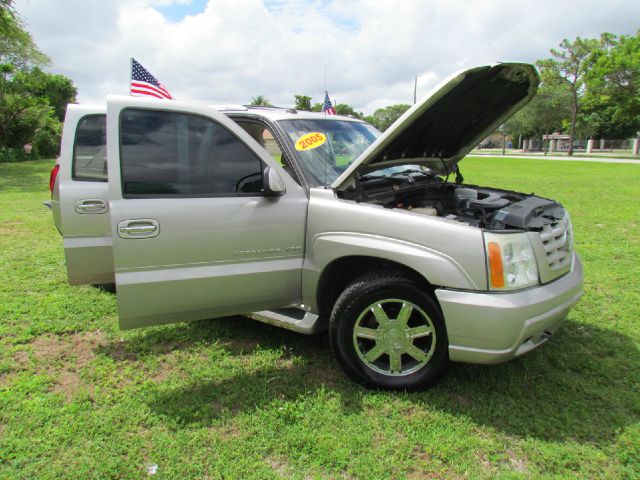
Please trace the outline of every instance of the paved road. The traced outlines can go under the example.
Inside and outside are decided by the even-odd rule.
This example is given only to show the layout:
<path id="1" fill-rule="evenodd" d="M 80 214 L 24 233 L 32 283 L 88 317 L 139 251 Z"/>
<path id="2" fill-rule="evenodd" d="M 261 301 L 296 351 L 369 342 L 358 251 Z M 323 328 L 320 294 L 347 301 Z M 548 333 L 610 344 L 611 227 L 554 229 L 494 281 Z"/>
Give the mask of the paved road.
<path id="1" fill-rule="evenodd" d="M 631 164 L 636 164 L 640 165 L 640 159 L 627 159 L 611 157 L 578 157 L 534 155 L 506 154 L 504 158 L 519 158 L 543 160 L 568 161 L 587 162 L 608 163 Z M 469 154 L 468 157 L 493 157 L 498 158 L 503 156 L 500 154 Z"/>

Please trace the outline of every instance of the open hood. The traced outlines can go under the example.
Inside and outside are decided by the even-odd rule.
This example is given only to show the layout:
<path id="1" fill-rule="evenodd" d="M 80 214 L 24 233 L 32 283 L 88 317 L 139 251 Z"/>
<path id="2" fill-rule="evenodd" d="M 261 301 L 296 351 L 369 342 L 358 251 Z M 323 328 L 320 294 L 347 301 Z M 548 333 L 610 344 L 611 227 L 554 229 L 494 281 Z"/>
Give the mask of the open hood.
<path id="1" fill-rule="evenodd" d="M 406 164 L 427 166 L 439 174 L 445 175 L 454 171 L 460 159 L 535 96 L 539 81 L 539 77 L 533 65 L 518 63 L 501 63 L 466 70 L 453 75 L 444 81 L 405 113 L 335 180 L 331 187 L 340 191 L 355 185 L 355 178 L 368 172 L 388 167 Z"/>

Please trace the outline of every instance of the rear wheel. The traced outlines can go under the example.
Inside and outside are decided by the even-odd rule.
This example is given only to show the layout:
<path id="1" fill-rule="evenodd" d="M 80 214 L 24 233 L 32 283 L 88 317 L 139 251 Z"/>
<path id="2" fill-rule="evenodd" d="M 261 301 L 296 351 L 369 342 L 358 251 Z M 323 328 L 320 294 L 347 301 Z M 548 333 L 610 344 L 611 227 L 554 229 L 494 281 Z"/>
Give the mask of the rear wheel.
<path id="1" fill-rule="evenodd" d="M 446 369 L 448 362 L 448 342 L 442 314 L 431 296 L 409 277 L 399 273 L 375 273 L 362 276 L 347 287 L 337 300 L 331 316 L 329 334 L 332 347 L 338 361 L 348 375 L 366 386 L 377 388 L 415 390 L 425 388 L 436 381 Z"/>

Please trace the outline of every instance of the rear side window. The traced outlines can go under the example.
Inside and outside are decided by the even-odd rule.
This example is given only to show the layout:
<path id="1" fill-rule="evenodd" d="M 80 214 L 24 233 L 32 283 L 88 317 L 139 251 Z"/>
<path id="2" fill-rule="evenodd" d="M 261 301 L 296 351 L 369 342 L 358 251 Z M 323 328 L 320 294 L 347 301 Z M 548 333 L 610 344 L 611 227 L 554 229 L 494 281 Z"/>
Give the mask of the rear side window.
<path id="1" fill-rule="evenodd" d="M 82 118 L 77 125 L 74 144 L 73 159 L 73 170 L 72 178 L 75 180 L 94 181 L 107 181 L 106 129 L 106 115 L 100 114 L 98 115 L 89 115 Z"/>
<path id="2" fill-rule="evenodd" d="M 154 196 L 219 196 L 256 195 L 262 192 L 262 163 L 255 153 L 224 127 L 207 118 L 184 113 L 135 109 L 125 109 L 121 115 L 121 163 L 123 195 L 127 197 Z"/>

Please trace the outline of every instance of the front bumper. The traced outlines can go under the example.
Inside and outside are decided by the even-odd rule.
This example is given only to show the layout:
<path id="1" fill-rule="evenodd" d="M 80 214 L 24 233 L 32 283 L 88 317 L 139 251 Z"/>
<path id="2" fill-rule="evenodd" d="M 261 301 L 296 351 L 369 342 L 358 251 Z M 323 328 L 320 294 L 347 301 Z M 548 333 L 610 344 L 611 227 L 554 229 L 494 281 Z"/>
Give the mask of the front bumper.
<path id="1" fill-rule="evenodd" d="M 517 357 L 541 345 L 555 332 L 582 295 L 583 273 L 582 265 L 578 257 L 574 254 L 572 269 L 569 273 L 547 284 L 516 292 L 484 293 L 439 289 L 435 291 L 444 315 L 449 341 L 449 357 L 453 361 L 488 364 L 500 363 Z"/>

